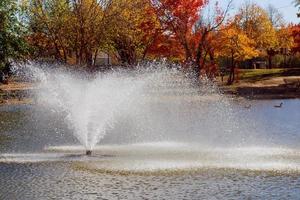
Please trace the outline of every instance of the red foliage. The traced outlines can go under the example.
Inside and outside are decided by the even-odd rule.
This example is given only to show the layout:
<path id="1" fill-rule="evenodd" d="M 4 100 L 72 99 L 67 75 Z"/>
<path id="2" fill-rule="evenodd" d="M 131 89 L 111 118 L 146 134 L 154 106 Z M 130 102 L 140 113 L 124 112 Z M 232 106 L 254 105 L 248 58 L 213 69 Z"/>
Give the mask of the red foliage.
<path id="1" fill-rule="evenodd" d="M 172 28 L 185 29 L 191 29 L 192 27 L 199 18 L 199 13 L 198 13 L 203 6 L 207 4 L 207 0 L 162 0 L 160 1 L 160 5 L 158 8 L 158 12 L 160 12 L 160 15 L 165 16 L 167 13 L 168 17 L 167 21 L 168 20 L 169 24 Z"/>
<path id="2" fill-rule="evenodd" d="M 290 26 L 291 33 L 294 40 L 294 45 L 292 49 L 293 54 L 294 53 L 296 53 L 300 52 L 300 25 L 298 24 L 299 25 L 294 25 Z"/>
<path id="3" fill-rule="evenodd" d="M 193 51 L 192 45 L 194 48 L 196 38 L 200 38 L 199 37 L 194 30 L 196 22 L 198 21 L 200 16 L 200 12 L 203 7 L 207 5 L 208 0 L 161 0 L 159 1 L 152 1 L 153 6 L 159 19 L 162 26 L 163 31 L 162 33 L 165 38 L 169 37 L 169 40 L 178 40 L 174 43 L 178 43 L 179 46 L 170 45 L 171 47 L 176 49 L 181 48 L 179 49 L 184 49 L 185 56 L 185 60 L 193 60 Z M 173 51 L 173 48 L 168 50 Z"/>
<path id="4" fill-rule="evenodd" d="M 148 54 L 153 57 L 156 58 L 168 58 L 174 61 L 184 62 L 184 51 L 181 47 L 180 43 L 173 37 L 169 37 L 165 35 L 160 33 L 155 39 L 148 51 Z"/>

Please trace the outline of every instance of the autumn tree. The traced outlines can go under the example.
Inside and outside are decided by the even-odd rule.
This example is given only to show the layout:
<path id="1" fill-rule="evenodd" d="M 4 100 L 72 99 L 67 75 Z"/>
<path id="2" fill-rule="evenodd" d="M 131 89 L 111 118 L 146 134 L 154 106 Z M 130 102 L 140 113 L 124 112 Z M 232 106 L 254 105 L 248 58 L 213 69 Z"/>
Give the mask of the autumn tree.
<path id="1" fill-rule="evenodd" d="M 278 29 L 276 33 L 277 33 L 278 43 L 277 49 L 286 49 L 287 52 L 290 52 L 294 46 L 295 42 L 292 35 L 292 30 L 288 27 L 290 26 L 283 26 L 279 29 Z"/>
<path id="2" fill-rule="evenodd" d="M 30 7 L 31 8 L 30 23 L 33 33 L 30 41 L 41 49 L 49 47 L 56 59 L 60 59 L 66 62 L 70 60 L 70 58 L 75 57 L 75 63 L 81 65 L 87 64 L 89 66 L 94 65 L 98 54 L 101 51 L 110 53 L 114 53 L 121 63 L 125 63 L 131 65 L 135 64 L 138 60 L 145 58 L 150 47 L 154 42 L 158 35 L 161 29 L 153 8 L 148 0 L 31 0 Z"/>
<path id="3" fill-rule="evenodd" d="M 293 54 L 299 53 L 300 51 L 300 25 L 292 25 L 288 27 L 288 28 L 293 40 L 293 45 L 291 50 Z"/>
<path id="4" fill-rule="evenodd" d="M 67 57 L 67 50 L 68 46 L 66 38 L 67 34 L 66 26 L 67 28 L 70 20 L 69 3 L 63 0 L 31 0 L 28 6 L 29 10 L 28 17 L 30 19 L 29 23 L 32 33 L 30 37 L 31 44 L 40 52 L 47 51 L 47 47 L 50 55 L 54 55 L 57 60 L 64 60 L 66 63 Z"/>
<path id="5" fill-rule="evenodd" d="M 116 1 L 112 1 L 109 13 L 110 17 L 106 19 L 109 20 L 109 25 L 108 29 L 110 33 L 108 36 L 109 39 L 114 51 L 117 53 L 116 55 L 122 63 L 132 65 L 137 63 L 137 61 L 142 60 L 146 57 L 150 47 L 154 42 L 156 40 L 161 29 L 156 16 L 152 7 L 148 0 L 120 0 Z"/>
<path id="6" fill-rule="evenodd" d="M 199 19 L 199 15 L 198 13 L 207 3 L 207 1 L 201 0 L 190 0 L 186 1 L 178 0 L 174 1 L 168 0 L 163 0 L 159 1 L 154 1 L 153 4 L 156 9 L 160 21 L 167 34 L 171 35 L 173 34 L 183 47 L 185 51 L 185 58 L 188 62 L 193 60 L 193 55 L 192 48 L 190 47 L 193 36 L 193 28 L 195 24 Z M 166 31 L 170 31 L 169 33 Z"/>
<path id="7" fill-rule="evenodd" d="M 105 30 L 110 25 L 106 19 L 111 3 L 107 1 L 103 0 L 71 0 L 72 12 L 74 23 L 72 27 L 71 25 L 71 30 L 74 34 L 72 43 L 75 50 L 77 63 L 82 64 L 86 63 L 89 67 L 94 63 L 93 54 L 95 58 L 99 50 L 105 40 Z"/>
<path id="8" fill-rule="evenodd" d="M 277 41 L 276 45 L 272 48 L 267 50 L 267 51 L 269 58 L 269 68 L 272 68 L 272 56 L 285 52 L 290 52 L 294 44 L 293 37 L 292 39 L 291 29 L 287 26 L 286 25 L 284 21 L 283 16 L 279 11 L 278 9 L 271 5 L 269 5 L 267 9 L 268 15 L 269 15 L 269 19 L 271 22 L 276 32 L 276 37 Z"/>
<path id="9" fill-rule="evenodd" d="M 30 19 L 30 26 L 33 33 L 31 40 L 33 43 L 38 42 L 37 47 L 41 44 L 42 48 L 46 46 L 53 47 L 54 52 L 51 53 L 56 57 L 54 58 L 67 62 L 69 57 L 73 57 L 74 54 L 77 62 L 75 63 L 81 65 L 86 64 L 89 66 L 93 65 L 95 56 L 103 42 L 105 40 L 104 31 L 108 25 L 104 19 L 106 15 L 106 11 L 110 5 L 108 1 L 104 0 L 31 0 L 29 5 L 30 11 L 29 17 Z"/>
<path id="10" fill-rule="evenodd" d="M 206 55 L 205 47 L 208 42 L 208 37 L 210 33 L 218 28 L 223 22 L 226 16 L 230 3 L 228 4 L 228 8 L 223 12 L 216 4 L 215 15 L 212 17 L 205 17 L 203 13 L 204 8 L 209 4 L 208 0 L 151 0 L 152 4 L 156 11 L 157 15 L 165 34 L 172 38 L 176 38 L 176 39 L 181 46 L 185 53 L 185 63 L 192 68 L 192 70 L 196 78 L 200 77 L 200 72 L 203 67 L 203 62 L 201 62 L 205 60 L 205 53 Z"/>
<path id="11" fill-rule="evenodd" d="M 249 59 L 250 59 L 259 55 L 259 51 L 255 49 L 255 42 L 254 40 L 249 38 L 246 33 L 234 24 L 231 24 L 225 29 L 221 31 L 220 37 L 222 41 L 222 46 L 223 46 L 221 54 L 221 56 L 229 57 L 231 61 L 230 73 L 227 84 L 232 84 L 235 80 L 235 70 L 239 61 L 243 61 Z"/>
<path id="12" fill-rule="evenodd" d="M 177 63 L 183 63 L 185 59 L 185 55 L 184 50 L 181 45 L 176 38 L 168 35 L 164 34 L 164 32 L 159 31 L 155 37 L 151 45 L 148 47 L 147 52 L 147 56 L 146 58 L 151 60 L 156 59 L 163 59 L 167 58 L 169 61 Z"/>
<path id="13" fill-rule="evenodd" d="M 272 59 L 275 50 L 278 45 L 278 39 L 276 34 L 276 30 L 273 26 L 271 22 L 267 12 L 262 8 L 256 4 L 252 3 L 246 2 L 240 9 L 236 17 L 236 24 L 239 24 L 240 28 L 246 33 L 247 37 L 255 41 L 255 45 L 256 49 L 260 52 L 259 56 L 264 57 L 268 56 L 269 64 L 269 68 L 273 67 L 272 66 Z"/>

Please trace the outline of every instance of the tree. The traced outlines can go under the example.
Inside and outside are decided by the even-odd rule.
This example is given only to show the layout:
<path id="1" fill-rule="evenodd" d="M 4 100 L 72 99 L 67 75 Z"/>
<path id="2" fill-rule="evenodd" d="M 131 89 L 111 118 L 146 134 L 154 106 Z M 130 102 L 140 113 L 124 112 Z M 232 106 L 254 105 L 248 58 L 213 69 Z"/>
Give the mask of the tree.
<path id="1" fill-rule="evenodd" d="M 95 58 L 99 49 L 105 40 L 105 36 L 104 31 L 107 27 L 108 23 L 105 23 L 106 12 L 110 6 L 109 2 L 105 0 L 31 0 L 29 6 L 31 10 L 29 15 L 30 21 L 30 26 L 33 33 L 32 36 L 32 41 L 36 41 L 38 39 L 42 39 L 42 44 L 47 43 L 49 47 L 53 47 L 52 53 L 55 57 L 57 59 L 67 62 L 70 57 L 72 58 L 75 53 L 76 64 L 92 66 Z"/>
<path id="2" fill-rule="evenodd" d="M 291 48 L 293 54 L 299 53 L 300 51 L 300 26 L 299 24 L 297 25 L 292 25 L 288 27 L 293 40 L 293 44 L 292 49 Z"/>
<path id="3" fill-rule="evenodd" d="M 229 85 L 233 83 L 235 79 L 235 69 L 237 66 L 237 62 L 239 61 L 243 61 L 249 59 L 250 59 L 259 55 L 259 53 L 255 48 L 255 41 L 249 38 L 248 38 L 247 34 L 243 32 L 244 31 L 240 29 L 234 24 L 232 24 L 222 31 L 220 36 L 221 38 L 223 48 L 222 49 L 221 56 L 229 57 L 231 60 L 231 64 L 230 73 L 227 84 L 229 84 Z"/>
<path id="4" fill-rule="evenodd" d="M 272 58 L 275 54 L 273 53 L 278 45 L 278 40 L 276 30 L 273 26 L 271 22 L 267 12 L 259 6 L 257 4 L 246 2 L 240 9 L 236 17 L 236 22 L 235 23 L 239 25 L 241 29 L 242 29 L 249 39 L 255 40 L 255 48 L 260 52 L 259 56 L 264 57 L 268 56 L 269 62 L 269 68 L 273 67 L 272 66 Z"/>
<path id="5" fill-rule="evenodd" d="M 159 20 L 164 31 L 164 34 L 169 36 L 171 38 L 175 38 L 181 46 L 185 53 L 185 62 L 192 70 L 196 79 L 198 79 L 204 63 L 206 54 L 205 47 L 208 42 L 208 37 L 210 33 L 218 28 L 223 22 L 227 14 L 228 9 L 230 6 L 230 0 L 227 8 L 224 12 L 219 9 L 217 5 L 213 17 L 210 16 L 205 18 L 203 12 L 204 8 L 208 5 L 208 0 L 151 0 L 152 4 L 156 11 Z"/>
<path id="6" fill-rule="evenodd" d="M 223 10 L 219 8 L 218 3 L 215 4 L 214 13 L 213 11 L 211 15 L 210 13 L 210 8 L 208 8 L 208 14 L 202 14 L 200 19 L 197 23 L 195 29 L 197 35 L 198 33 L 198 36 L 196 36 L 196 47 L 195 58 L 194 71 L 196 72 L 196 76 L 197 78 L 200 74 L 201 70 L 203 71 L 207 71 L 205 69 L 206 57 L 208 54 L 211 61 L 211 63 L 207 66 L 214 66 L 214 52 L 212 51 L 214 44 L 216 48 L 217 47 L 220 47 L 218 43 L 212 42 L 217 38 L 212 36 L 214 36 L 218 35 L 218 33 L 222 27 L 223 23 L 225 20 L 227 16 L 227 14 L 231 6 L 232 0 L 229 0 L 227 6 L 225 10 Z"/>
<path id="7" fill-rule="evenodd" d="M 37 57 L 42 55 L 38 53 L 41 53 L 46 56 L 48 51 L 50 57 L 52 54 L 58 60 L 66 62 L 67 60 L 67 54 L 68 42 L 67 38 L 69 25 L 71 20 L 70 9 L 68 2 L 64 0 L 33 0 L 29 2 L 28 9 L 29 26 L 31 30 L 30 40 L 31 44 L 35 47 L 38 52 Z"/>
<path id="8" fill-rule="evenodd" d="M 111 16 L 106 19 L 109 20 L 109 26 L 108 28 L 110 33 L 108 36 L 109 39 L 114 51 L 117 52 L 117 56 L 122 63 L 130 65 L 136 64 L 138 60 L 142 60 L 146 58 L 148 52 L 151 46 L 157 38 L 160 33 L 161 28 L 153 9 L 151 5 L 148 0 L 119 0 L 117 1 L 113 1 L 111 5 L 111 9 L 109 11 L 109 16 Z"/>
<path id="9" fill-rule="evenodd" d="M 272 26 L 276 28 L 280 28 L 280 27 L 284 26 L 285 23 L 284 20 L 282 13 L 275 7 L 271 4 L 269 5 L 268 6 L 266 10 L 268 14 L 269 19 L 272 24 Z"/>
<path id="10" fill-rule="evenodd" d="M 25 59 L 29 52 L 29 47 L 25 39 L 26 33 L 26 29 L 25 25 L 21 21 L 21 9 L 18 8 L 17 1 L 9 0 L 1 0 L 0 3 L 0 71 L 10 66 L 10 62 L 14 60 L 14 61 L 23 60 Z"/>
<path id="11" fill-rule="evenodd" d="M 295 42 L 293 37 L 291 29 L 288 27 L 284 27 L 284 26 L 277 30 L 278 45 L 277 50 L 278 48 L 278 52 L 283 53 L 284 56 L 286 57 L 287 54 L 292 51 L 293 47 L 295 46 Z"/>
<path id="12" fill-rule="evenodd" d="M 159 32 L 152 44 L 149 47 L 147 52 L 148 58 L 153 59 L 155 59 L 159 58 L 164 59 L 166 58 L 172 62 L 181 63 L 183 63 L 185 59 L 185 55 L 184 50 L 181 45 L 175 37 L 170 37 L 169 35 L 162 33 L 164 32 Z"/>
<path id="13" fill-rule="evenodd" d="M 74 34 L 72 40 L 73 47 L 75 50 L 77 63 L 82 64 L 86 64 L 91 67 L 94 62 L 95 64 L 95 59 L 100 48 L 104 46 L 106 34 L 105 30 L 110 26 L 109 22 L 106 20 L 108 13 L 108 11 L 111 7 L 111 2 L 106 0 L 71 0 L 71 9 L 74 22 L 73 26 L 71 26 L 71 30 Z"/>
<path id="14" fill-rule="evenodd" d="M 300 10 L 300 0 L 294 0 L 295 6 L 299 8 L 297 9 Z M 300 17 L 300 13 L 297 13 L 297 16 Z"/>
<path id="15" fill-rule="evenodd" d="M 207 4 L 207 1 L 199 0 L 186 0 L 188 1 L 178 0 L 173 1 L 171 0 L 163 0 L 159 1 L 154 1 L 153 4 L 156 9 L 156 11 L 163 28 L 165 29 L 166 34 L 169 34 L 172 38 L 172 34 L 176 38 L 183 47 L 185 51 L 185 60 L 188 62 L 193 60 L 193 54 L 192 50 L 190 46 L 193 38 L 193 28 L 195 24 L 199 19 L 199 13 L 202 8 Z"/>
<path id="16" fill-rule="evenodd" d="M 41 50 L 50 47 L 48 53 L 54 55 L 56 59 L 66 62 L 75 56 L 76 64 L 83 65 L 94 66 L 99 50 L 109 53 L 114 53 L 121 63 L 132 65 L 136 63 L 137 61 L 146 57 L 148 51 L 161 29 L 153 9 L 148 0 L 31 0 L 31 7 L 30 23 L 33 33 L 30 41 Z M 37 52 L 45 53 L 45 51 L 39 51 Z"/>

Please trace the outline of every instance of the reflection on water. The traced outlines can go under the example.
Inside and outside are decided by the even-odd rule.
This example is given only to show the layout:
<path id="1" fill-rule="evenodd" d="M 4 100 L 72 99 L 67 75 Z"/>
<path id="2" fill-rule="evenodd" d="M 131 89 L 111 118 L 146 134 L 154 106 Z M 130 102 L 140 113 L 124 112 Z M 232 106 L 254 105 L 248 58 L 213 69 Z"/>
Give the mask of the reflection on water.
<path id="1" fill-rule="evenodd" d="M 123 175 L 104 173 L 95 173 L 88 171 L 74 169 L 67 163 L 48 163 L 26 164 L 18 164 L 1 164 L 0 169 L 2 173 L 0 183 L 1 199 L 264 199 L 297 199 L 299 196 L 299 191 L 300 181 L 298 176 L 267 173 L 244 172 L 220 170 L 204 170 L 200 172 L 170 175 L 155 175 L 151 176 L 131 175 Z"/>
<path id="2" fill-rule="evenodd" d="M 92 171 L 130 174 L 152 174 L 150 173 L 160 174 L 176 172 L 199 171 L 203 169 L 226 169 L 256 171 L 275 171 L 279 173 L 289 173 L 300 174 L 300 149 L 276 148 L 261 147 L 215 148 L 202 148 L 195 144 L 187 143 L 179 143 L 162 142 L 158 143 L 144 143 L 128 145 L 106 145 L 98 146 L 93 151 L 92 156 L 85 156 L 84 149 L 80 146 L 63 146 L 47 147 L 43 153 L 5 153 L 0 155 L 0 163 L 23 163 L 64 162 L 75 163 L 83 169 Z"/>
<path id="3" fill-rule="evenodd" d="M 189 142 L 183 141 L 142 143 L 115 145 L 111 144 L 116 138 L 106 138 L 101 145 L 97 146 L 92 157 L 83 156 L 85 151 L 79 146 L 64 125 L 61 119 L 54 120 L 56 116 L 50 116 L 34 111 L 34 107 L 26 106 L 0 107 L 0 136 L 6 136 L 11 138 L 0 145 L 0 199 L 26 199 L 31 200 L 38 199 L 299 199 L 300 189 L 300 100 L 285 100 L 283 108 L 277 110 L 273 106 L 279 101 L 253 101 L 251 109 L 241 109 L 245 106 L 240 101 L 235 107 L 243 118 L 256 123 L 250 125 L 256 133 L 255 137 L 248 140 L 249 132 L 245 134 L 242 142 L 234 146 L 205 146 L 199 141 Z"/>

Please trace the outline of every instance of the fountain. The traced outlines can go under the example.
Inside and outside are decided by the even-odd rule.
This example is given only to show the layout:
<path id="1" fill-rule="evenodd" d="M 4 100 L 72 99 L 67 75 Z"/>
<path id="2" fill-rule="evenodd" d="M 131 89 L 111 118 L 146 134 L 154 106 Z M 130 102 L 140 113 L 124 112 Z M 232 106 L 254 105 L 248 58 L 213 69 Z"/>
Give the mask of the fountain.
<path id="1" fill-rule="evenodd" d="M 32 64 L 28 67 L 33 77 L 39 84 L 39 88 L 36 94 L 38 105 L 47 112 L 54 113 L 63 118 L 66 125 L 84 148 L 86 156 L 91 156 L 96 146 L 105 139 L 117 144 L 122 144 L 158 142 L 181 142 L 192 143 L 196 142 L 203 147 L 228 146 L 245 142 L 249 143 L 252 137 L 256 138 L 254 133 L 249 134 L 246 142 L 243 137 L 248 129 L 243 121 L 234 112 L 228 98 L 222 95 L 215 86 L 208 81 L 203 79 L 201 87 L 195 85 L 186 75 L 176 68 L 167 68 L 163 62 L 158 64 L 151 64 L 132 70 L 116 70 L 104 73 L 92 74 L 75 72 L 61 68 L 55 69 L 49 69 Z"/>
<path id="2" fill-rule="evenodd" d="M 175 69 L 167 69 L 161 64 L 155 68 L 151 65 L 143 69 L 128 71 L 118 70 L 104 74 L 88 75 L 85 73 L 82 74 L 59 69 L 55 70 L 43 70 L 33 65 L 29 67 L 34 77 L 39 83 L 39 90 L 36 97 L 42 106 L 53 112 L 61 113 L 65 114 L 65 120 L 69 128 L 73 131 L 74 135 L 78 140 L 86 149 L 86 155 L 91 155 L 93 149 L 96 145 L 106 134 L 107 130 L 115 126 L 116 119 L 125 115 L 129 115 L 135 112 L 141 115 L 141 111 L 149 108 L 149 103 L 155 99 L 160 100 L 169 96 L 175 96 L 179 97 L 185 91 L 180 91 L 182 88 L 175 88 L 179 85 L 187 88 L 184 89 L 191 93 L 197 93 L 196 89 L 192 87 L 192 83 L 185 78 L 184 74 Z M 151 120 L 156 116 L 150 116 Z M 172 88 L 170 92 L 168 88 Z"/>

